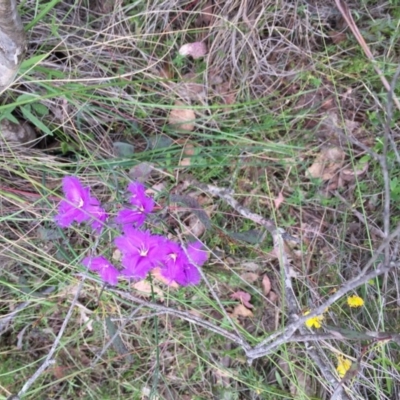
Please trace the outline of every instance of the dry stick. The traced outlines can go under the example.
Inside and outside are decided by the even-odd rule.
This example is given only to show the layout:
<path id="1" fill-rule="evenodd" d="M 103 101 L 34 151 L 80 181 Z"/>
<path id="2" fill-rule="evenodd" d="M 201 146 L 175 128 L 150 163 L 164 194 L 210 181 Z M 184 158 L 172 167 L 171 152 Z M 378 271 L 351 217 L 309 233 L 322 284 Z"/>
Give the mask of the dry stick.
<path id="1" fill-rule="evenodd" d="M 345 400 L 349 400 L 349 398 L 340 382 L 335 375 L 331 372 L 331 368 L 323 361 L 317 349 L 306 342 L 305 345 L 306 345 L 307 353 L 314 362 L 318 367 L 320 371 L 326 380 L 334 388 L 333 393 L 337 393 L 340 397 L 337 399 Z"/>
<path id="2" fill-rule="evenodd" d="M 284 241 L 281 235 L 277 232 L 273 234 L 274 246 L 278 251 L 280 268 L 284 276 L 284 296 L 288 311 L 288 322 L 296 321 L 298 315 L 300 310 L 292 284 L 290 264 L 285 250 Z M 326 365 L 316 348 L 312 346 L 309 342 L 305 341 L 305 345 L 307 353 L 317 366 L 327 382 L 334 388 L 337 387 L 338 381 L 336 377 L 332 373 L 330 367 Z M 344 392 L 344 388 L 340 388 L 343 400 L 347 400 L 347 397 Z M 307 332 L 305 328 L 301 325 L 300 331 L 303 335 Z"/>
<path id="3" fill-rule="evenodd" d="M 33 375 L 28 380 L 19 392 L 17 396 L 21 397 L 27 392 L 30 387 L 48 367 L 54 364 L 56 362 L 52 358 L 63 335 L 69 321 L 71 317 L 81 291 L 85 278 L 80 283 L 70 307 L 62 325 L 58 334 L 50 350 L 43 363 Z"/>
<path id="4" fill-rule="evenodd" d="M 391 87 L 388 82 L 384 75 L 378 66 L 374 57 L 365 41 L 358 28 L 345 1 L 341 0 L 335 0 L 337 7 L 345 20 L 356 39 L 363 50 L 368 59 L 371 61 L 374 68 L 386 90 L 391 93 Z M 400 103 L 398 99 L 393 94 L 392 98 L 398 110 L 400 111 Z"/>
<path id="5" fill-rule="evenodd" d="M 400 342 L 400 334 L 392 332 L 374 332 L 370 331 L 366 332 L 350 332 L 346 333 L 335 327 L 327 327 L 328 330 L 336 333 L 332 333 L 314 334 L 313 333 L 297 334 L 293 335 L 290 340 L 291 343 L 296 342 L 316 341 L 318 342 L 322 341 L 335 340 L 342 341 L 346 340 L 355 341 L 365 340 L 376 341 L 385 341 L 389 340 L 397 343 L 398 345 Z"/>
<path id="6" fill-rule="evenodd" d="M 191 315 L 188 313 L 180 311 L 167 307 L 154 303 L 146 301 L 137 297 L 120 290 L 110 288 L 109 291 L 119 295 L 123 298 L 131 301 L 134 303 L 142 305 L 158 311 L 165 314 L 173 315 L 203 327 L 228 339 L 237 344 L 243 348 L 245 352 L 251 349 L 250 345 L 242 338 L 224 329 L 214 325 L 211 323 L 198 317 Z"/>

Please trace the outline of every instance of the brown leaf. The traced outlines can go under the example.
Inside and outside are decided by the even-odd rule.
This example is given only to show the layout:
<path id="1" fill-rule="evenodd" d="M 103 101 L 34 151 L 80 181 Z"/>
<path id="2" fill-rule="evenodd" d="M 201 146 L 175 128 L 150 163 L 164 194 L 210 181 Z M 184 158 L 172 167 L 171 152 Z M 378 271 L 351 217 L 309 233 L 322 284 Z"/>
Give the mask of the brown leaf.
<path id="1" fill-rule="evenodd" d="M 224 101 L 225 104 L 230 105 L 235 103 L 236 97 L 236 91 L 232 90 L 229 82 L 224 82 L 224 83 L 217 85 L 216 84 L 216 89 L 217 93 L 221 96 Z"/>
<path id="2" fill-rule="evenodd" d="M 260 265 L 255 263 L 255 262 L 250 261 L 242 264 L 241 266 L 243 269 L 243 270 L 251 272 L 255 272 L 261 269 Z"/>
<path id="3" fill-rule="evenodd" d="M 274 202 L 276 210 L 278 210 L 281 204 L 283 203 L 285 199 L 282 193 L 283 192 L 279 192 L 278 197 L 274 199 Z"/>
<path id="4" fill-rule="evenodd" d="M 234 317 L 252 317 L 254 316 L 252 312 L 252 311 L 247 308 L 242 304 L 238 304 L 234 309 L 231 315 Z"/>
<path id="5" fill-rule="evenodd" d="M 171 110 L 168 121 L 170 125 L 180 130 L 185 131 L 193 131 L 195 127 L 194 120 L 195 122 L 195 112 L 191 109 L 186 109 L 180 108 Z M 184 106 L 184 104 L 180 102 L 176 102 L 175 105 L 178 106 Z"/>
<path id="6" fill-rule="evenodd" d="M 278 296 L 275 292 L 271 291 L 270 290 L 268 297 L 268 298 L 271 302 L 276 303 L 278 300 Z"/>
<path id="7" fill-rule="evenodd" d="M 347 37 L 346 33 L 339 31 L 335 31 L 333 30 L 328 32 L 329 37 L 331 38 L 334 44 L 338 44 L 343 41 L 347 41 Z"/>
<path id="8" fill-rule="evenodd" d="M 230 295 L 230 298 L 236 300 L 240 300 L 244 306 L 245 305 L 248 308 L 254 308 L 254 307 L 251 303 L 250 305 L 251 296 L 249 293 L 242 291 L 238 291 Z"/>
<path id="9" fill-rule="evenodd" d="M 264 275 L 262 281 L 263 294 L 266 296 L 270 293 L 271 289 L 271 284 L 270 280 L 267 275 Z"/>
<path id="10" fill-rule="evenodd" d="M 320 178 L 324 180 L 328 180 L 332 179 L 343 165 L 344 161 L 345 154 L 341 148 L 335 147 L 323 149 L 318 155 L 311 166 L 307 171 L 308 175 L 314 178 Z"/>
<path id="11" fill-rule="evenodd" d="M 247 272 L 240 275 L 240 277 L 245 281 L 249 283 L 253 283 L 257 281 L 258 279 L 258 275 L 255 273 L 249 272 Z"/>
<path id="12" fill-rule="evenodd" d="M 369 164 L 368 162 L 364 162 L 357 165 L 352 168 L 345 169 L 341 171 L 341 177 L 343 181 L 348 182 L 354 182 L 356 177 L 360 177 L 362 175 L 368 170 Z"/>
<path id="13" fill-rule="evenodd" d="M 179 166 L 190 166 L 192 161 L 192 156 L 195 155 L 195 147 L 193 143 L 187 142 L 186 143 L 183 148 L 182 154 L 187 157 L 182 157 L 180 161 L 179 162 Z"/>

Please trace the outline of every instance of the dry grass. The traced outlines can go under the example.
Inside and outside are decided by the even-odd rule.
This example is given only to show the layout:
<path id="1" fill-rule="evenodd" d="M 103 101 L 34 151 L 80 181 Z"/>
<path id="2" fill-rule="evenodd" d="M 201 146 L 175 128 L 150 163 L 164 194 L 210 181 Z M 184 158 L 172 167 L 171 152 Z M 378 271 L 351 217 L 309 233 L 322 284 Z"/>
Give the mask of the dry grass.
<path id="1" fill-rule="evenodd" d="M 175 310 L 199 317 L 234 335 L 240 333 L 249 344 L 256 345 L 269 333 L 283 328 L 288 324 L 284 280 L 270 235 L 258 244 L 259 227 L 222 201 L 193 185 L 193 180 L 233 189 L 240 204 L 272 220 L 293 237 L 287 244 L 294 275 L 293 285 L 300 311 L 315 307 L 359 273 L 386 236 L 385 217 L 393 229 L 398 223 L 398 128 L 396 112 L 389 128 L 385 121 L 387 99 L 379 78 L 348 31 L 339 12 L 330 1 L 154 1 L 63 1 L 43 2 L 27 0 L 20 6 L 29 37 L 28 55 L 15 84 L 2 97 L 0 112 L 22 118 L 27 107 L 37 118 L 30 121 L 43 138 L 35 149 L 17 149 L 4 144 L 0 171 L 1 263 L 0 313 L 6 317 L 19 305 L 24 306 L 1 334 L 0 397 L 19 391 L 48 354 L 73 303 L 73 312 L 55 352 L 55 363 L 34 383 L 25 398 L 78 399 L 139 398 L 191 399 L 287 399 L 329 398 L 335 389 L 304 343 L 287 343 L 248 366 L 242 348 L 205 328 L 183 320 Z M 153 293 L 140 294 L 124 281 L 119 289 L 159 306 L 142 305 L 112 290 L 102 292 L 99 282 L 87 277 L 79 261 L 88 250 L 111 256 L 115 229 L 111 226 L 99 240 L 80 227 L 61 232 L 52 222 L 60 194 L 60 180 L 64 175 L 77 174 L 102 200 L 112 215 L 121 204 L 130 169 L 145 160 L 157 168 L 145 184 L 154 189 L 163 218 L 152 220 L 153 228 L 171 235 L 186 230 L 193 213 L 187 204 L 169 207 L 169 194 L 194 197 L 211 216 L 212 228 L 200 234 L 211 253 L 202 286 L 174 291 L 153 279 Z M 398 332 L 398 276 L 395 270 L 356 289 L 367 303 L 360 311 L 347 308 L 344 297 L 331 307 L 325 324 L 342 329 L 345 339 L 313 342 L 321 364 L 334 375 L 337 354 L 346 354 L 357 368 L 354 377 L 343 383 L 350 399 L 391 399 L 399 397 L 397 342 L 352 340 L 351 332 Z M 390 81 L 399 59 L 396 9 L 388 2 L 350 2 L 356 22 Z M 344 161 L 329 179 L 310 179 L 307 170 L 324 148 L 341 148 Z M 196 115 L 195 130 L 182 132 L 167 124 L 171 109 L 193 109 Z M 252 294 L 253 317 L 229 318 L 238 303 L 229 296 L 240 290 Z M 178 56 L 181 45 L 204 40 L 209 50 L 205 59 L 195 60 Z M 134 144 L 134 156 L 115 157 L 115 141 Z M 274 301 L 263 293 L 262 278 L 267 275 L 278 298 Z M 393 241 L 379 260 L 397 259 L 398 245 Z M 389 168 L 382 168 L 372 155 L 389 159 Z M 392 200 L 388 214 L 382 213 L 388 194 Z M 278 208 L 274 202 L 281 192 L 285 200 Z M 243 272 L 256 274 L 256 280 L 249 282 Z M 360 161 L 368 162 L 367 168 L 359 174 Z M 393 142 L 385 151 L 384 135 Z M 151 143 L 162 138 L 164 144 L 158 148 Z"/>

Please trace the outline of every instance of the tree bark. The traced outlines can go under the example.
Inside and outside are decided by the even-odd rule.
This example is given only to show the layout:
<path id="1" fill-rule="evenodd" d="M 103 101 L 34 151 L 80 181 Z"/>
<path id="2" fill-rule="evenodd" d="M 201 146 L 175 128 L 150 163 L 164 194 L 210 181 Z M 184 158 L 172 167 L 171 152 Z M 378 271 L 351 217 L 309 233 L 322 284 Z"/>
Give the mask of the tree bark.
<path id="1" fill-rule="evenodd" d="M 17 10 L 16 0 L 0 0 L 0 92 L 4 90 L 14 79 L 24 55 L 26 46 L 26 37 L 23 29 L 23 25 Z"/>

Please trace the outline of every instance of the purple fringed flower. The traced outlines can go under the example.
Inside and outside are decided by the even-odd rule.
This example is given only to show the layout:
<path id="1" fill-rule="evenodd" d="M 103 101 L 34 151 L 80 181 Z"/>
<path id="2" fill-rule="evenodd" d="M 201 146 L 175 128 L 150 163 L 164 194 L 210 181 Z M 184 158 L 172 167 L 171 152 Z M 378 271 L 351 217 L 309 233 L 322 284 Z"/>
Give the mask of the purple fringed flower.
<path id="1" fill-rule="evenodd" d="M 125 276 L 137 279 L 144 279 L 149 271 L 160 263 L 164 255 L 164 247 L 165 239 L 160 236 L 153 235 L 147 231 L 140 231 L 133 228 L 126 227 L 124 235 L 116 238 L 114 242 L 123 255 L 122 263 L 125 268 L 122 272 Z"/>
<path id="2" fill-rule="evenodd" d="M 180 245 L 169 240 L 165 246 L 166 255 L 163 260 L 163 266 L 161 270 L 162 275 L 170 281 L 174 281 L 183 286 L 192 285 L 199 284 L 201 276 L 197 268 L 202 266 L 206 261 L 208 257 L 208 253 L 202 248 L 201 242 L 190 243 L 185 252 Z"/>
<path id="3" fill-rule="evenodd" d="M 134 209 L 124 209 L 119 212 L 116 218 L 116 222 L 123 225 L 130 225 L 136 227 L 140 227 L 145 221 L 147 215 L 153 211 L 154 207 L 154 200 L 146 195 L 145 188 L 141 183 L 137 182 L 129 183 L 128 190 L 133 194 L 130 198 L 130 202 Z"/>
<path id="4" fill-rule="evenodd" d="M 104 209 L 100 206 L 100 202 L 95 198 L 90 196 L 90 189 L 83 187 L 81 183 L 77 177 L 72 176 L 63 178 L 63 190 L 66 200 L 62 200 L 59 205 L 58 213 L 55 218 L 56 223 L 61 227 L 68 227 L 75 221 L 79 223 L 90 220 L 93 229 L 100 233 L 106 219 L 107 215 Z"/>
<path id="5" fill-rule="evenodd" d="M 135 210 L 128 209 L 124 209 L 119 211 L 117 216 L 115 220 L 118 224 L 124 225 L 128 225 L 138 227 L 142 226 L 145 221 L 146 217 L 145 213 L 137 209 Z"/>
<path id="6" fill-rule="evenodd" d="M 111 285 L 116 285 L 118 282 L 118 278 L 119 272 L 106 258 L 102 256 L 96 257 L 86 257 L 82 262 L 83 265 L 89 268 L 89 269 L 98 273 L 103 281 Z"/>

